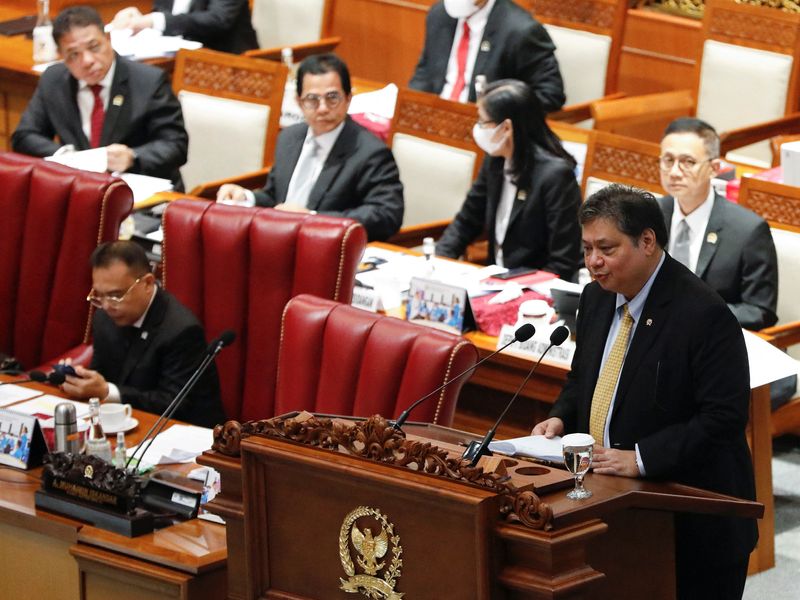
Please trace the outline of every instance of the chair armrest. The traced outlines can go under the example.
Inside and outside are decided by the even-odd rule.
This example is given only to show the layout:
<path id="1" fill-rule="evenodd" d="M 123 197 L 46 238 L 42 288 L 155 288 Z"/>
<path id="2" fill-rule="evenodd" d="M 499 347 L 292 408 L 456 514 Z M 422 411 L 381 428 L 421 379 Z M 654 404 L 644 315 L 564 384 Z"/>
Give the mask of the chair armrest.
<path id="1" fill-rule="evenodd" d="M 45 362 L 34 370 L 39 370 L 44 372 L 48 372 L 52 370 L 52 365 L 57 363 L 62 360 L 70 359 L 72 364 L 88 367 L 91 362 L 93 355 L 93 346 L 89 343 L 83 343 Z"/>
<path id="2" fill-rule="evenodd" d="M 450 219 L 438 221 L 430 222 L 401 228 L 399 232 L 387 240 L 387 242 L 398 246 L 412 248 L 421 245 L 425 237 L 432 237 L 437 240 L 442 234 L 451 221 Z"/>
<path id="3" fill-rule="evenodd" d="M 774 136 L 800 133 L 800 113 L 792 113 L 792 114 L 773 120 L 720 133 L 721 151 L 722 157 L 731 150 L 768 139 Z"/>
<path id="4" fill-rule="evenodd" d="M 680 90 L 668 92 L 644 95 L 611 100 L 600 100 L 591 103 L 591 114 L 595 121 L 595 129 L 614 132 L 618 127 L 645 124 L 653 121 L 665 119 L 671 120 L 680 116 L 685 116 L 693 113 L 695 104 L 694 98 L 690 90 Z"/>
<path id="5" fill-rule="evenodd" d="M 800 343 L 800 320 L 792 322 L 762 329 L 756 333 L 761 336 L 773 345 L 784 350 L 791 346 Z"/>
<path id="6" fill-rule="evenodd" d="M 215 201 L 218 190 L 222 185 L 230 183 L 249 189 L 259 188 L 264 186 L 271 167 L 267 167 L 263 169 L 229 178 L 217 180 L 200 184 L 191 190 L 190 195 L 199 197 Z"/>
<path id="7" fill-rule="evenodd" d="M 618 93 L 610 94 L 599 99 L 581 103 L 577 103 L 565 106 L 560 110 L 548 114 L 546 118 L 564 123 L 577 123 L 592 118 L 591 109 L 592 102 L 601 102 L 619 99 L 627 96 L 623 91 Z"/>
<path id="8" fill-rule="evenodd" d="M 293 59 L 296 63 L 311 55 L 332 52 L 341 41 L 341 36 L 324 38 L 314 42 L 289 46 L 293 49 Z M 282 47 L 275 47 L 263 49 L 255 49 L 244 52 L 243 55 L 247 57 L 261 59 L 276 61 L 280 62 L 282 59 Z"/>

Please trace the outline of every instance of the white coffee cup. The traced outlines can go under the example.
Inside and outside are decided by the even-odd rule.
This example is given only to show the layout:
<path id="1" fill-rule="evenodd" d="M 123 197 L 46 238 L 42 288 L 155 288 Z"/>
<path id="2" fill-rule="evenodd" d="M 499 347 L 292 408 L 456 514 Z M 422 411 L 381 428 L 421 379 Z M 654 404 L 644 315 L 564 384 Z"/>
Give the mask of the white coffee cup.
<path id="1" fill-rule="evenodd" d="M 515 326 L 519 326 L 526 323 L 530 323 L 539 328 L 549 326 L 555 313 L 554 309 L 545 301 L 540 299 L 528 300 L 520 304 L 518 312 L 518 319 Z"/>
<path id="2" fill-rule="evenodd" d="M 121 429 L 125 424 L 127 420 L 131 418 L 132 412 L 132 408 L 130 404 L 107 403 L 100 405 L 99 412 L 100 422 L 103 428 L 114 430 Z"/>

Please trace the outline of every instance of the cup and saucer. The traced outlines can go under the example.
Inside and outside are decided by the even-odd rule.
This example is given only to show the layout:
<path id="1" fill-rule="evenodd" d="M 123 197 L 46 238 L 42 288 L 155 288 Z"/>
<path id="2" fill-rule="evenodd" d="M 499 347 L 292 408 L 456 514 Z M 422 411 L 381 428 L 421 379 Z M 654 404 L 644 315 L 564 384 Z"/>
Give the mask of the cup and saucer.
<path id="1" fill-rule="evenodd" d="M 105 434 L 115 434 L 121 432 L 127 432 L 138 426 L 140 421 L 132 416 L 132 408 L 130 404 L 107 403 L 100 406 L 100 423 Z"/>

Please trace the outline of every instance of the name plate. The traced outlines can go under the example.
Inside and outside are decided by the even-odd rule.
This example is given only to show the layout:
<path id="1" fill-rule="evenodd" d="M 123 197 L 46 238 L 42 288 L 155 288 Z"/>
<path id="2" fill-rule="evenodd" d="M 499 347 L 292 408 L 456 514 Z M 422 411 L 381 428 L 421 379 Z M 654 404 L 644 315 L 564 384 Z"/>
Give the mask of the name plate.
<path id="1" fill-rule="evenodd" d="M 542 331 L 537 333 L 527 341 L 516 343 L 502 352 L 532 359 L 531 360 L 537 361 L 550 344 L 550 331 Z M 572 339 L 568 339 L 559 346 L 552 346 L 544 360 L 570 369 L 575 351 L 575 343 Z M 504 325 L 497 340 L 496 348 L 500 348 L 514 339 L 515 326 Z"/>
<path id="2" fill-rule="evenodd" d="M 375 313 L 383 309 L 381 301 L 380 294 L 374 288 L 361 286 L 356 284 L 353 290 L 353 295 L 351 305 L 355 307 L 360 308 Z"/>
<path id="3" fill-rule="evenodd" d="M 408 307 L 406 313 L 407 320 L 416 323 L 459 334 L 474 327 L 475 323 L 466 289 L 442 283 L 438 281 L 419 278 L 411 278 L 408 300 Z"/>
<path id="4" fill-rule="evenodd" d="M 46 450 L 46 444 L 36 417 L 0 408 L 0 464 L 23 469 L 27 469 L 38 466 L 42 463 L 42 458 Z"/>

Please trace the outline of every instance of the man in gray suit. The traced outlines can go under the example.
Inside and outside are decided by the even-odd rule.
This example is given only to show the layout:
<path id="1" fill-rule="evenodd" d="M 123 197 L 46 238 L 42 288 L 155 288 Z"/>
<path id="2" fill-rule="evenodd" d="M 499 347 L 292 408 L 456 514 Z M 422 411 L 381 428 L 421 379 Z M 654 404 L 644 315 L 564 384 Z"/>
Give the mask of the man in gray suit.
<path id="1" fill-rule="evenodd" d="M 774 325 L 777 320 L 778 273 L 776 252 L 768 224 L 756 214 L 716 194 L 711 184 L 720 167 L 719 153 L 720 143 L 717 133 L 710 125 L 696 118 L 679 118 L 669 125 L 661 142 L 660 170 L 662 186 L 669 195 L 659 201 L 670 238 L 668 248 L 670 255 L 685 265 L 722 296 L 743 328 L 755 330 Z"/>
<path id="2" fill-rule="evenodd" d="M 350 119 L 347 114 L 351 96 L 350 75 L 344 62 L 333 53 L 307 57 L 299 67 L 297 75 L 297 97 L 306 121 L 283 130 L 278 138 L 274 163 L 264 188 L 253 192 L 233 184 L 225 184 L 218 190 L 217 201 L 271 207 L 283 210 L 316 213 L 353 218 L 363 224 L 370 240 L 384 240 L 396 233 L 402 222 L 404 209 L 403 192 L 398 170 L 390 149 L 374 135 Z"/>
<path id="3" fill-rule="evenodd" d="M 12 147 L 17 152 L 42 157 L 52 155 L 70 145 L 74 151 L 106 146 L 108 171 L 137 173 L 170 179 L 178 189 L 183 189 L 178 168 L 187 160 L 188 135 L 185 130 L 181 108 L 162 69 L 125 60 L 114 52 L 99 15 L 92 7 L 79 6 L 64 9 L 54 21 L 53 35 L 63 61 L 50 67 L 43 73 L 37 88 L 12 137 Z"/>

